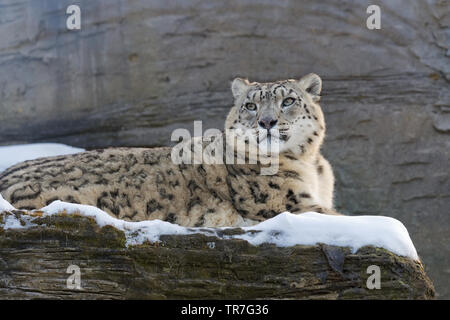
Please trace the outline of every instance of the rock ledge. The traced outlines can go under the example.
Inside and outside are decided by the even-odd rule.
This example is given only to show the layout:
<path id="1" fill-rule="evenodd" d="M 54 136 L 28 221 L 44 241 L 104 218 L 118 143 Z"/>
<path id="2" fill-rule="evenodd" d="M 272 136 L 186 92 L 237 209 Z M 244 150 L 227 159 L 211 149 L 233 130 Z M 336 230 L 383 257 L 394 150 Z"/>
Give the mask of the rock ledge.
<path id="1" fill-rule="evenodd" d="M 111 226 L 99 227 L 92 218 L 62 213 L 54 216 L 38 217 L 33 220 L 34 226 L 21 229 L 0 229 L 0 299 L 257 299 L 432 299 L 436 293 L 420 262 L 396 255 L 384 249 L 365 247 L 352 254 L 349 248 L 324 245 L 309 246 L 299 245 L 283 248 L 267 244 L 254 246 L 243 240 L 223 238 L 201 234 L 185 235 L 163 235 L 160 242 L 125 247 L 125 234 Z M 381 289 L 368 290 L 366 284 L 369 275 L 366 268 L 371 265 L 378 265 L 381 271 Z M 79 266 L 81 273 L 81 290 L 67 288 L 67 280 L 71 274 L 65 272 L 70 265 Z M 0 225 L 13 213 L 26 226 L 29 213 L 22 211 L 0 213 Z M 228 229 L 227 233 L 245 232 L 240 229 Z"/>

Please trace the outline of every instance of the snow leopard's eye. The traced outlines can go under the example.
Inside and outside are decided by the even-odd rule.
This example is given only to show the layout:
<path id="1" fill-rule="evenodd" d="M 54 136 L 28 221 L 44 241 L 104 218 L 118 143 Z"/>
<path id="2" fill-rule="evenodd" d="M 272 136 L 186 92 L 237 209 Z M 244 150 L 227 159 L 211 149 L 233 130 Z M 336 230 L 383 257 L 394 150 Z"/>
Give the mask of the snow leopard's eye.
<path id="1" fill-rule="evenodd" d="M 255 103 L 246 103 L 245 106 L 246 109 L 250 111 L 254 111 L 258 108 L 257 107 Z"/>
<path id="2" fill-rule="evenodd" d="M 284 99 L 282 103 L 282 107 L 287 107 L 291 105 L 295 102 L 295 99 L 291 97 L 287 97 L 289 98 Z"/>

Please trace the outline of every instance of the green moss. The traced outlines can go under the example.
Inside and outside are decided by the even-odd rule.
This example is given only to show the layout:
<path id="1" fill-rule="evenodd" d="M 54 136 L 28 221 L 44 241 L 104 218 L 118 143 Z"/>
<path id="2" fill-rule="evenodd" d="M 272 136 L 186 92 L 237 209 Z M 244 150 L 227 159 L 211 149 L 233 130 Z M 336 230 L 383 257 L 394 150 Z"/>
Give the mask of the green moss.
<path id="1" fill-rule="evenodd" d="M 33 220 L 33 224 L 38 225 L 37 231 L 52 239 L 59 240 L 60 242 L 68 245 L 73 242 L 77 242 L 84 247 L 125 248 L 126 238 L 124 232 L 108 225 L 103 227 L 99 226 L 94 218 L 75 214 L 60 213 L 54 215 L 42 217 L 37 217 Z M 31 235 L 35 232 L 32 227 L 26 233 Z"/>

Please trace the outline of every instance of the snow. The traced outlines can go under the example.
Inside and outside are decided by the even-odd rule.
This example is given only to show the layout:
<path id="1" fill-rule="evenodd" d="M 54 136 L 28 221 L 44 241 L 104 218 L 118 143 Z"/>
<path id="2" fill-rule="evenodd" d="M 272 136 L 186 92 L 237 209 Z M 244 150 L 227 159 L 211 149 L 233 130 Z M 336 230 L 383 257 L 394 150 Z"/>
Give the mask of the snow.
<path id="1" fill-rule="evenodd" d="M 5 219 L 3 224 L 0 224 L 0 225 L 4 230 L 11 229 L 24 229 L 29 228 L 34 226 L 38 226 L 35 224 L 33 224 L 34 217 L 30 216 L 21 216 L 21 217 L 20 221 L 15 215 L 11 214 L 9 215 L 5 215 Z"/>
<path id="2" fill-rule="evenodd" d="M 299 215 L 285 212 L 270 219 L 251 227 L 242 228 L 247 231 L 256 230 L 261 230 L 261 232 L 255 233 L 249 233 L 236 237 L 246 240 L 254 245 L 259 245 L 263 243 L 273 243 L 281 247 L 292 246 L 297 244 L 308 245 L 312 245 L 320 243 L 344 247 L 351 247 L 353 252 L 364 246 L 370 245 L 383 248 L 402 256 L 406 256 L 418 260 L 418 256 L 415 248 L 404 225 L 399 221 L 391 217 L 379 216 L 344 216 L 326 215 L 313 212 L 308 212 Z"/>
<path id="3" fill-rule="evenodd" d="M 129 245 L 141 244 L 147 241 L 154 242 L 158 242 L 160 235 L 171 234 L 190 234 L 195 233 L 188 230 L 188 229 L 175 224 L 159 220 L 153 220 L 137 222 L 130 222 L 115 218 L 98 208 L 92 206 L 69 203 L 56 200 L 49 205 L 41 209 L 45 214 L 52 215 L 63 212 L 70 214 L 79 213 L 85 216 L 94 218 L 100 227 L 110 225 L 120 230 L 124 231 L 127 240 L 126 244 Z"/>
<path id="4" fill-rule="evenodd" d="M 15 209 L 10 203 L 3 199 L 2 195 L 0 193 L 0 212 L 4 211 L 8 211 L 15 210 Z"/>
<path id="5" fill-rule="evenodd" d="M 11 229 L 17 229 L 28 228 L 32 226 L 34 226 L 34 224 L 32 224 L 32 220 L 35 219 L 31 216 L 22 216 L 20 221 L 15 215 L 11 214 L 4 214 L 4 220 L 3 224 L 0 224 L 0 228 L 1 226 L 4 230 Z M 3 199 L 2 195 L 0 193 L 0 214 L 3 212 L 9 212 L 13 210 L 16 210 L 10 203 Z"/>
<path id="6" fill-rule="evenodd" d="M 415 260 L 419 260 L 416 250 L 410 238 L 407 230 L 401 222 L 393 218 L 382 216 L 337 216 L 320 214 L 315 212 L 309 212 L 298 215 L 286 212 L 251 227 L 242 227 L 246 231 L 260 231 L 237 235 L 222 236 L 228 238 L 243 239 L 256 246 L 265 243 L 272 243 L 280 247 L 286 247 L 296 245 L 314 245 L 320 243 L 351 248 L 354 253 L 361 247 L 369 245 L 384 248 L 398 255 L 408 257 Z M 70 214 L 78 213 L 95 219 L 99 226 L 111 225 L 125 233 L 127 246 L 141 244 L 147 241 L 158 242 L 161 235 L 174 234 L 182 235 L 199 233 L 218 236 L 216 232 L 227 228 L 188 228 L 158 220 L 135 222 L 130 222 L 114 218 L 100 209 L 92 206 L 68 203 L 57 200 L 40 210 L 46 215 L 52 215 L 63 212 Z M 0 196 L 0 211 L 15 209 Z M 3 228 L 24 228 L 18 222 L 7 220 Z M 31 220 L 26 222 L 25 227 L 32 225 Z"/>
<path id="7" fill-rule="evenodd" d="M 34 144 L 13 145 L 9 146 L 0 146 L 0 172 L 4 171 L 4 170 L 13 165 L 23 161 L 37 159 L 37 158 L 70 154 L 82 152 L 84 151 L 84 149 L 72 147 L 63 144 L 53 143 L 38 143 Z"/>

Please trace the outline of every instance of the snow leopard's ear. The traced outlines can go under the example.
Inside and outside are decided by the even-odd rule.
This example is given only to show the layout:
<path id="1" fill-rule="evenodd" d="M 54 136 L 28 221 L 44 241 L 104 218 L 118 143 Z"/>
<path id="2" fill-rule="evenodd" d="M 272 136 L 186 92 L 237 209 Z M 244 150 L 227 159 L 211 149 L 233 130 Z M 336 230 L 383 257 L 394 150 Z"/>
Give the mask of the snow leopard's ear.
<path id="1" fill-rule="evenodd" d="M 237 78 L 236 78 L 232 81 L 231 88 L 232 92 L 235 99 L 245 93 L 248 88 L 250 83 L 249 82 L 247 79 Z"/>
<path id="2" fill-rule="evenodd" d="M 322 87 L 322 81 L 320 77 L 316 74 L 312 73 L 309 74 L 301 78 L 298 83 L 299 83 L 300 87 L 310 94 L 314 102 L 315 101 L 319 101 L 320 99 L 320 94 Z"/>

